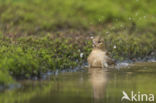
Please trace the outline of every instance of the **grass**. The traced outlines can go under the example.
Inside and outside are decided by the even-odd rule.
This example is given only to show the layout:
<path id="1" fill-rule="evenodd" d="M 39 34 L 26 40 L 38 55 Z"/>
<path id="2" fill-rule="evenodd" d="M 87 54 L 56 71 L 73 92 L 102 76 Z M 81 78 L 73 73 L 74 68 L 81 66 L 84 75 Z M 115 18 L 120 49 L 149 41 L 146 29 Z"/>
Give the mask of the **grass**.
<path id="1" fill-rule="evenodd" d="M 100 35 L 105 39 L 105 43 L 108 50 L 114 59 L 119 60 L 142 58 L 149 56 L 156 57 L 154 53 L 156 49 L 156 30 L 155 32 L 156 24 L 156 7 L 155 5 L 156 1 L 148 0 L 132 0 L 128 1 L 120 0 L 115 1 L 111 0 L 99 0 L 98 2 L 94 0 L 78 0 L 80 1 L 72 0 L 45 0 L 47 1 L 39 0 L 0 0 L 0 79 L 0 84 L 4 83 L 4 81 L 12 81 L 10 76 L 17 77 L 24 76 L 25 78 L 29 78 L 33 76 L 37 76 L 39 77 L 42 72 L 46 72 L 49 70 L 72 68 L 83 63 L 86 59 L 88 55 L 91 50 L 91 36 Z M 81 53 L 84 54 L 83 58 L 79 58 Z"/>
<path id="2" fill-rule="evenodd" d="M 141 0 L 142 1 L 136 0 L 127 1 L 119 0 L 114 2 L 113 0 L 100 0 L 97 2 L 93 0 L 78 0 L 80 1 L 72 0 L 68 0 L 64 1 L 60 0 L 49 0 L 45 1 L 41 0 L 6 0 L 5 1 L 1 0 L 0 8 L 1 8 L 0 12 L 1 18 L 0 16 L 1 26 L 1 30 L 5 33 L 11 33 L 20 35 L 25 34 L 29 35 L 32 34 L 37 35 L 42 34 L 45 32 L 50 32 L 60 30 L 66 28 L 85 29 L 89 29 L 91 26 L 100 25 L 105 27 L 106 24 L 110 24 L 114 25 L 122 23 L 123 25 L 127 26 L 131 25 L 132 22 L 136 24 L 137 29 L 141 31 L 149 31 L 155 32 L 156 23 L 155 12 L 156 12 L 155 1 Z"/>

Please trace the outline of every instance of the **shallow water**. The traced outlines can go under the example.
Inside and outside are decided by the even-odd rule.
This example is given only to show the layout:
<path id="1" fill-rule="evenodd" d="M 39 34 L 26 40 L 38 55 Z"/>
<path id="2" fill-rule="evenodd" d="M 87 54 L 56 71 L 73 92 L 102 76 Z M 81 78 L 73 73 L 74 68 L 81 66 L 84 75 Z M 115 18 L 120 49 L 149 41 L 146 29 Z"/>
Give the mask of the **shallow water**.
<path id="1" fill-rule="evenodd" d="M 59 74 L 55 76 L 50 76 L 47 80 L 41 81 L 20 81 L 20 82 L 22 86 L 19 88 L 8 90 L 6 90 L 2 92 L 0 92 L 0 103 L 122 103 L 121 100 L 122 96 L 123 96 L 122 92 L 124 91 L 130 96 L 131 91 L 132 91 L 137 94 L 150 94 L 154 94 L 156 97 L 156 63 L 137 63 L 137 64 L 126 67 L 116 69 L 112 69 L 108 71 L 106 71 L 96 68 L 88 70 L 89 69 L 85 68 L 84 67 L 85 71 L 73 72 L 68 72 Z M 125 102 L 129 102 L 126 100 L 122 101 Z M 144 100 L 146 99 L 145 97 Z"/>

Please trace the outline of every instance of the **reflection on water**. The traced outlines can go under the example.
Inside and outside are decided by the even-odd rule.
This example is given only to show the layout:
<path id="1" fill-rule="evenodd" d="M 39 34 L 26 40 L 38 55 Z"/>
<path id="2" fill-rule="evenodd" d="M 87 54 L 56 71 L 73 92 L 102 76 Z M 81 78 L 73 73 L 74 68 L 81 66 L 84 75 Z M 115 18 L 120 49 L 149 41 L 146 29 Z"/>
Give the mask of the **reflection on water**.
<path id="1" fill-rule="evenodd" d="M 101 69 L 96 68 L 89 69 L 88 72 L 65 73 L 60 74 L 56 76 L 51 76 L 50 80 L 42 81 L 22 81 L 21 84 L 24 85 L 20 88 L 9 90 L 3 91 L 5 92 L 0 92 L 0 103 L 121 103 L 122 92 L 123 90 L 130 95 L 129 93 L 133 90 L 135 92 L 147 93 L 147 94 L 151 93 L 155 95 L 156 97 L 156 63 L 146 63 L 144 64 L 138 64 L 129 68 L 125 68 L 118 70 L 107 71 L 107 72 Z"/>
<path id="2" fill-rule="evenodd" d="M 100 102 L 101 103 L 102 102 L 104 98 L 104 94 L 106 89 L 108 78 L 107 74 L 108 75 L 107 71 L 106 73 L 105 70 L 100 68 L 91 68 L 89 69 L 90 77 L 91 85 L 93 88 L 93 95 L 94 101 L 95 103 Z"/>

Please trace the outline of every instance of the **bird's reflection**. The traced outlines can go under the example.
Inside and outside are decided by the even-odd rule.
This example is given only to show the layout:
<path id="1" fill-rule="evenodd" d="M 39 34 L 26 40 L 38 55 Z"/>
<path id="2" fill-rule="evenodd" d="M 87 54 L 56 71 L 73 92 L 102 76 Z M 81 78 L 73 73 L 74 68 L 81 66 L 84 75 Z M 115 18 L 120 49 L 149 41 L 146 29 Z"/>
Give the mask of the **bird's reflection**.
<path id="1" fill-rule="evenodd" d="M 90 81 L 93 88 L 93 94 L 94 102 L 96 103 L 100 102 L 98 103 L 103 103 L 104 101 L 103 102 L 104 98 L 104 94 L 106 89 L 106 85 L 108 80 L 108 75 L 106 71 L 104 69 L 100 68 L 91 68 L 88 70 L 90 74 Z"/>

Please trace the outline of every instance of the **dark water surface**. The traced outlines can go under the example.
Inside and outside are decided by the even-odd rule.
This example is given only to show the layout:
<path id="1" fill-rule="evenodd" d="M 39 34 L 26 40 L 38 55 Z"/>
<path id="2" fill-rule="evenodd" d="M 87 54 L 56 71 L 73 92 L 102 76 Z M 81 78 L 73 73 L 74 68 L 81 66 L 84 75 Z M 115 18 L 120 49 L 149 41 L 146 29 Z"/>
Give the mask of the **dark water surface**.
<path id="1" fill-rule="evenodd" d="M 0 92 L 0 103 L 123 103 L 127 102 L 127 100 L 121 101 L 122 96 L 123 96 L 122 92 L 125 91 L 130 97 L 132 91 L 137 94 L 154 94 L 156 97 L 156 63 L 138 63 L 134 65 L 129 67 L 107 71 L 107 72 L 100 69 L 95 69 L 85 70 L 88 72 L 76 72 L 62 73 L 56 76 L 51 76 L 48 80 L 40 81 L 21 81 L 22 87 L 17 89 L 5 90 L 4 92 Z"/>

